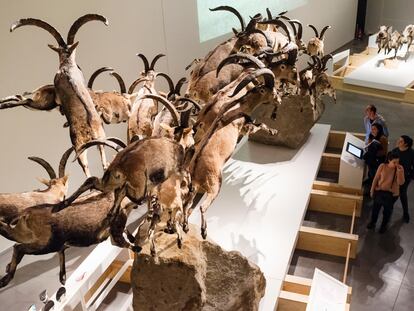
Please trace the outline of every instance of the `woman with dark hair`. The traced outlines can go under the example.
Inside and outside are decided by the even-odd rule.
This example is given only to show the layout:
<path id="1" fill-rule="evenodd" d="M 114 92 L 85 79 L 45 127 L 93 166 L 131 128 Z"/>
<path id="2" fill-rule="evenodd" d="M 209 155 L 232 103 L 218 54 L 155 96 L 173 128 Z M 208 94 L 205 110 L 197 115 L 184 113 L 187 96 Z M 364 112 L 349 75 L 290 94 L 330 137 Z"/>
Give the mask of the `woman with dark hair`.
<path id="1" fill-rule="evenodd" d="M 404 169 L 405 180 L 404 184 L 400 186 L 400 193 L 399 195 L 404 214 L 403 213 L 403 218 L 406 223 L 410 222 L 410 218 L 408 208 L 408 203 L 407 190 L 410 182 L 414 177 L 414 151 L 412 148 L 413 143 L 413 139 L 406 135 L 402 135 L 397 141 L 397 147 L 392 151 L 399 154 L 400 159 L 400 163 Z M 399 198 L 397 196 L 396 200 Z"/>
<path id="2" fill-rule="evenodd" d="M 387 230 L 387 226 L 392 214 L 394 201 L 394 197 L 399 196 L 399 189 L 402 184 L 404 184 L 404 168 L 399 163 L 399 155 L 395 152 L 390 152 L 387 156 L 387 162 L 380 165 L 376 173 L 372 184 L 370 193 L 374 202 L 372 211 L 371 220 L 367 227 L 369 229 L 374 229 L 376 225 L 381 207 L 383 207 L 383 220 L 379 232 L 383 233 Z"/>
<path id="3" fill-rule="evenodd" d="M 381 163 L 384 163 L 385 159 L 388 149 L 388 139 L 384 134 L 382 125 L 374 122 L 371 126 L 371 132 L 368 138 L 368 143 L 366 147 L 366 151 L 363 157 L 368 167 L 368 180 L 372 181 L 378 168 Z"/>

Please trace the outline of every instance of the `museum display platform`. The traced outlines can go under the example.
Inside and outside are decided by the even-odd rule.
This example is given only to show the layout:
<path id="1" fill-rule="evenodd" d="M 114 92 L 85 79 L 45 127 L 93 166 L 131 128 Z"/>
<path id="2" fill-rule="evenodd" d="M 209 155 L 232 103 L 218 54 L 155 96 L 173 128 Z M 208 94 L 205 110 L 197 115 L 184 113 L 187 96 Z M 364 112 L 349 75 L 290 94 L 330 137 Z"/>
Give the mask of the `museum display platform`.
<path id="1" fill-rule="evenodd" d="M 369 38 L 369 44 L 363 52 L 351 55 L 349 50 L 334 55 L 333 66 L 332 72 L 330 72 L 332 85 L 335 89 L 346 91 L 408 103 L 414 103 L 414 89 L 412 88 L 414 83 L 414 52 L 412 46 L 408 52 L 406 44 L 398 51 L 396 59 L 393 59 L 394 52 L 392 51 L 386 56 L 382 50 L 379 54 L 378 49 L 375 43 L 376 34 Z"/>
<path id="2" fill-rule="evenodd" d="M 306 250 L 345 258 L 345 270 L 343 279 L 339 281 L 345 286 L 350 259 L 356 257 L 356 244 L 359 237 L 353 234 L 354 221 L 361 211 L 361 191 L 336 184 L 316 180 L 317 174 L 321 171 L 339 174 L 341 163 L 341 153 L 346 137 L 345 133 L 330 130 L 330 125 L 316 124 L 312 129 L 307 142 L 298 150 L 265 145 L 249 141 L 245 138 L 239 144 L 235 153 L 225 166 L 223 184 L 220 194 L 207 213 L 208 237 L 226 249 L 238 251 L 260 267 L 266 278 L 266 293 L 260 304 L 260 310 L 305 310 L 313 284 L 312 280 L 288 274 L 292 257 L 296 249 Z M 69 277 L 66 284 L 66 299 L 56 310 L 96 310 L 118 282 L 129 283 L 133 254 L 114 246 L 108 240 L 94 248 L 88 256 Z M 351 233 L 345 233 L 306 227 L 303 222 L 307 210 L 352 216 Z M 132 293 L 117 296 L 115 310 L 131 310 Z M 200 221 L 200 211 L 196 208 L 190 220 L 198 226 Z M 135 220 L 143 215 L 139 209 L 134 216 Z M 351 289 L 347 287 L 348 307 L 351 293 Z"/>
<path id="3" fill-rule="evenodd" d="M 208 237 L 227 250 L 237 250 L 257 264 L 263 272 L 267 281 L 265 297 L 261 301 L 260 310 L 273 310 L 282 287 L 296 243 L 312 188 L 329 135 L 330 125 L 317 124 L 312 129 L 308 140 L 300 149 L 294 150 L 281 147 L 269 146 L 243 140 L 238 150 L 227 164 L 224 170 L 223 184 L 219 196 L 207 212 Z M 190 220 L 199 224 L 200 216 L 197 208 Z"/>

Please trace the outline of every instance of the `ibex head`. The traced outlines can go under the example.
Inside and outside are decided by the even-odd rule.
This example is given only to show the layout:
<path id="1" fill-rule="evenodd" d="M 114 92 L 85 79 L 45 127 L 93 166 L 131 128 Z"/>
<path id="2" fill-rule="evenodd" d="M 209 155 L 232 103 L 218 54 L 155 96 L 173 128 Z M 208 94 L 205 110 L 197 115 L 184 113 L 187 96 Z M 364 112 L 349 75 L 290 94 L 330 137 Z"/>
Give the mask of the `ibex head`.
<path id="1" fill-rule="evenodd" d="M 81 26 L 90 21 L 96 20 L 101 21 L 106 25 L 108 25 L 107 19 L 103 16 L 96 14 L 86 14 L 75 21 L 72 25 L 68 33 L 67 39 L 66 43 L 65 41 L 60 33 L 52 26 L 48 23 L 39 19 L 29 18 L 21 19 L 15 22 L 11 25 L 10 32 L 14 31 L 15 29 L 20 27 L 29 25 L 36 26 L 45 30 L 48 32 L 56 39 L 58 46 L 48 45 L 51 49 L 55 51 L 59 54 L 60 62 L 63 63 L 67 60 L 74 56 L 74 52 L 79 43 L 74 41 L 77 32 Z"/>

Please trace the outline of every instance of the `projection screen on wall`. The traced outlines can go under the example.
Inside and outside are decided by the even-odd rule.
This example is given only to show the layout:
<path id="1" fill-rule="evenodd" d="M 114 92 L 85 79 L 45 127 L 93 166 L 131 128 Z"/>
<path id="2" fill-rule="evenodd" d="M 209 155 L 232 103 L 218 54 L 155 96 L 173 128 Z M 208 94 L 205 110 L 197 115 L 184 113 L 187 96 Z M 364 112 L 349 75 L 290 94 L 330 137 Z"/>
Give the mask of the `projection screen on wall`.
<path id="1" fill-rule="evenodd" d="M 228 0 L 224 1 L 220 0 L 197 0 L 198 19 L 199 27 L 199 38 L 201 43 L 218 37 L 231 32 L 232 27 L 238 29 L 240 28 L 240 24 L 236 16 L 228 12 L 210 12 L 208 8 L 213 8 L 224 5 L 232 6 L 238 10 L 244 18 L 247 24 L 249 20 L 249 16 L 252 16 L 258 13 L 262 13 L 266 17 L 266 8 L 270 9 L 274 16 L 283 11 L 288 11 L 306 4 L 309 0 L 260 0 L 256 1 L 248 0 Z"/>

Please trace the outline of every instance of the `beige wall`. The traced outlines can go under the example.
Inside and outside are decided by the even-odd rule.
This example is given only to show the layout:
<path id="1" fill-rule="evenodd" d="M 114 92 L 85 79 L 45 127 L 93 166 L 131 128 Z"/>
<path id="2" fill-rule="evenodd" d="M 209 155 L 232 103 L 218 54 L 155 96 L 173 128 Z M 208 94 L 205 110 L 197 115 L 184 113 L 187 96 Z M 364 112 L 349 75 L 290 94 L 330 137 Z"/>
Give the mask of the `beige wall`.
<path id="1" fill-rule="evenodd" d="M 87 13 L 97 13 L 105 15 L 109 21 L 109 28 L 98 22 L 90 23 L 81 28 L 77 36 L 80 43 L 77 53 L 77 61 L 87 77 L 97 68 L 103 66 L 112 66 L 122 75 L 128 85 L 136 76 L 143 66 L 134 54 L 141 52 L 151 57 L 158 53 L 166 53 L 169 57 L 160 60 L 157 69 L 168 72 L 176 79 L 185 75 L 184 67 L 197 57 L 203 56 L 224 37 L 201 44 L 198 39 L 196 0 L 154 0 L 150 1 L 136 0 L 92 0 L 84 1 L 28 0 L 2 1 L 0 6 L 0 97 L 23 92 L 52 82 L 58 63 L 58 55 L 46 46 L 50 43 L 55 43 L 53 38 L 43 30 L 32 27 L 23 27 L 10 34 L 9 29 L 12 22 L 22 17 L 34 17 L 46 20 L 62 32 L 65 38 L 70 24 L 78 17 Z M 34 155 L 43 157 L 56 167 L 61 155 L 70 145 L 68 130 L 62 127 L 65 120 L 57 111 L 47 112 L 32 111 L 22 108 L 0 111 L 0 144 L 1 148 L 0 163 L 0 192 L 8 192 L 28 190 L 41 187 L 35 178 L 46 176 L 43 169 L 27 160 L 27 156 Z M 319 29 L 328 24 L 334 27 L 327 33 L 326 46 L 327 52 L 335 49 L 353 38 L 357 0 L 309 0 L 309 4 L 290 12 L 290 17 L 300 19 L 305 24 L 314 23 Z M 69 168 L 71 190 L 85 180 L 78 164 L 70 163 Z M 96 87 L 108 90 L 116 89 L 116 84 L 111 78 L 104 75 L 96 83 Z M 118 136 L 125 139 L 125 124 L 107 127 L 107 135 Z M 98 153 L 93 149 L 90 156 L 93 175 L 101 175 Z M 306 39 L 312 34 L 307 28 L 305 34 Z"/>
<path id="2" fill-rule="evenodd" d="M 366 33 L 376 33 L 380 25 L 389 25 L 393 26 L 395 30 L 402 31 L 406 25 L 410 24 L 414 24 L 414 18 L 413 14 L 414 10 L 414 2 L 411 0 L 368 0 L 367 12 L 366 25 Z"/>

